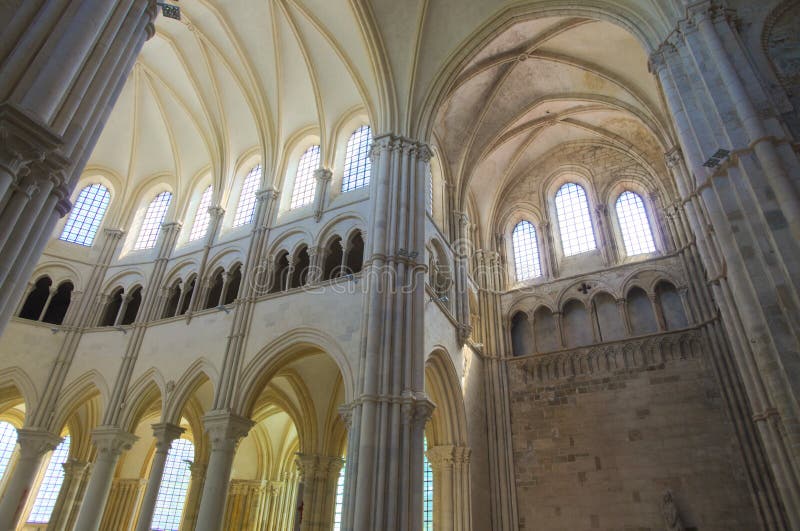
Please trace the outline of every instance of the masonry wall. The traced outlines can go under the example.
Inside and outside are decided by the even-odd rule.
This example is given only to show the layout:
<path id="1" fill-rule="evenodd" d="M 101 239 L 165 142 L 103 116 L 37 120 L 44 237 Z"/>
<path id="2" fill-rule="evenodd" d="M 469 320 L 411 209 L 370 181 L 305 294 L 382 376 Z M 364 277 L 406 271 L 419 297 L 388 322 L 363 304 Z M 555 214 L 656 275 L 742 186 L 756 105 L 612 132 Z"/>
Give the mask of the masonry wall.
<path id="1" fill-rule="evenodd" d="M 682 354 L 633 367 L 542 381 L 534 356 L 509 361 L 514 457 L 521 530 L 664 530 L 661 497 L 667 488 L 673 491 L 685 528 L 704 531 L 754 530 L 759 528 L 744 476 L 744 469 L 725 407 L 703 349 L 690 355 Z"/>

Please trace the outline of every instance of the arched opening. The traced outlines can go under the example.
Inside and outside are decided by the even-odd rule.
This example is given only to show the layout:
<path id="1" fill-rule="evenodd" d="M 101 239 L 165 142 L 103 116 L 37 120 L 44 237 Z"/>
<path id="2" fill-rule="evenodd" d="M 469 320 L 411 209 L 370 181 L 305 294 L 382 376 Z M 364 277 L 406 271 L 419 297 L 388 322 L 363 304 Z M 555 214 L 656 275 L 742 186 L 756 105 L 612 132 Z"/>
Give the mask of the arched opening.
<path id="1" fill-rule="evenodd" d="M 425 445 L 423 479 L 423 529 L 437 529 L 459 531 L 471 529 L 470 461 L 471 449 L 468 443 L 468 427 L 462 388 L 451 356 L 443 350 L 436 350 L 428 358 L 425 370 L 425 391 L 436 406 L 425 430 Z"/>
<path id="2" fill-rule="evenodd" d="M 356 231 L 350 238 L 347 245 L 347 252 L 345 260 L 346 272 L 354 274 L 359 272 L 362 270 L 364 257 L 364 242 L 360 231 Z"/>
<path id="3" fill-rule="evenodd" d="M 229 276 L 223 300 L 223 304 L 227 305 L 232 303 L 236 300 L 238 296 L 242 278 L 241 264 L 235 264 L 228 274 Z"/>
<path id="4" fill-rule="evenodd" d="M 288 285 L 289 265 L 289 256 L 288 251 L 280 251 L 276 258 L 273 267 L 272 284 L 268 293 L 277 293 L 286 290 Z"/>
<path id="5" fill-rule="evenodd" d="M 38 321 L 47 302 L 50 295 L 50 288 L 52 284 L 52 280 L 47 276 L 42 276 L 35 284 L 34 288 L 28 295 L 19 314 L 20 318 Z"/>
<path id="6" fill-rule="evenodd" d="M 168 297 L 162 313 L 162 318 L 169 318 L 174 316 L 177 314 L 179 305 L 181 301 L 182 289 L 181 280 L 178 278 L 168 290 Z"/>
<path id="7" fill-rule="evenodd" d="M 271 355 L 265 367 L 262 358 L 258 358 L 246 370 L 255 376 L 244 383 L 244 414 L 255 423 L 248 433 L 241 441 L 235 454 L 223 529 L 294 529 L 298 515 L 302 514 L 303 523 L 314 522 L 318 529 L 333 529 L 337 502 L 337 486 L 340 481 L 347 432 L 338 413 L 338 407 L 344 403 L 344 384 L 338 366 L 331 356 L 310 345 L 299 345 L 276 356 Z M 272 498 L 263 500 L 264 511 L 259 512 L 245 510 L 253 500 L 264 496 L 259 487 L 265 481 L 277 487 Z"/>
<path id="8" fill-rule="evenodd" d="M 307 246 L 304 246 L 299 249 L 294 258 L 292 265 L 292 271 L 289 288 L 292 289 L 301 287 L 305 285 L 308 279 L 310 263 L 310 259 Z"/>
<path id="9" fill-rule="evenodd" d="M 123 301 L 123 288 L 118 286 L 111 294 L 102 315 L 99 326 L 112 326 L 116 324 L 116 320 Z"/>
<path id="10" fill-rule="evenodd" d="M 601 341 L 612 341 L 624 338 L 627 334 L 616 301 L 611 295 L 606 292 L 599 292 L 593 297 L 592 302 L 599 332 Z"/>
<path id="11" fill-rule="evenodd" d="M 325 248 L 325 257 L 323 265 L 322 278 L 324 280 L 328 280 L 336 278 L 342 275 L 343 252 L 342 242 L 340 237 L 336 236 L 331 238 Z"/>
<path id="12" fill-rule="evenodd" d="M 666 281 L 661 281 L 656 286 L 655 291 L 658 303 L 665 321 L 666 330 L 675 330 L 684 328 L 688 326 L 688 322 L 681 297 L 674 285 Z"/>
<path id="13" fill-rule="evenodd" d="M 514 314 L 511 320 L 511 327 L 512 349 L 513 356 L 520 356 L 530 354 L 534 352 L 533 338 L 531 336 L 532 331 L 527 314 L 521 311 Z"/>
<path id="14" fill-rule="evenodd" d="M 196 286 L 196 275 L 194 275 L 187 281 L 185 291 L 181 296 L 181 301 L 179 305 L 179 310 L 178 315 L 184 315 L 188 311 Z"/>
<path id="15" fill-rule="evenodd" d="M 71 282 L 67 281 L 61 283 L 58 288 L 47 307 L 43 320 L 44 322 L 59 325 L 63 322 L 69 307 L 71 299 L 71 294 L 74 288 Z"/>
<path id="16" fill-rule="evenodd" d="M 649 297 L 645 291 L 637 286 L 629 290 L 626 298 L 627 302 L 627 309 L 633 335 L 642 335 L 658 332 L 658 326 L 652 303 Z"/>
<path id="17" fill-rule="evenodd" d="M 223 277 L 225 273 L 222 268 L 218 268 L 212 276 L 209 284 L 209 288 L 204 307 L 206 309 L 213 308 L 217 306 L 221 303 L 221 299 L 224 282 L 224 278 Z"/>
<path id="18" fill-rule="evenodd" d="M 544 306 L 540 306 L 534 313 L 534 337 L 536 352 L 547 352 L 556 350 L 561 347 L 561 342 L 558 334 L 557 323 L 550 309 Z"/>
<path id="19" fill-rule="evenodd" d="M 122 325 L 127 325 L 131 324 L 136 320 L 142 300 L 142 287 L 137 285 L 128 296 L 128 299 L 124 314 L 120 323 Z"/>
<path id="20" fill-rule="evenodd" d="M 562 321 L 564 342 L 567 348 L 571 348 L 588 345 L 594 342 L 591 323 L 588 312 L 584 303 L 576 299 L 572 299 L 565 304 L 563 310 L 563 317 Z"/>

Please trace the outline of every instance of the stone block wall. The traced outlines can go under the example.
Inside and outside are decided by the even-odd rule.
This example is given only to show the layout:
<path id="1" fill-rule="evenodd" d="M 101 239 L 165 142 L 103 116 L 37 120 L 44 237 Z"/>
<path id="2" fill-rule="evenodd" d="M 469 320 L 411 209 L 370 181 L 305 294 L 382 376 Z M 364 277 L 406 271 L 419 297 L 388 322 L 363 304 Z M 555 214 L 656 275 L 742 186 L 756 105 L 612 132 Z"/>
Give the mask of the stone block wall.
<path id="1" fill-rule="evenodd" d="M 754 530 L 760 528 L 746 483 L 742 461 L 717 383 L 699 337 L 673 333 L 671 338 L 620 342 L 615 347 L 577 349 L 548 356 L 565 371 L 543 371 L 541 354 L 509 360 L 513 444 L 520 525 L 520 530 L 664 530 L 661 499 L 667 488 L 673 492 L 685 528 L 705 531 Z M 669 345 L 669 350 L 652 349 L 657 344 Z"/>

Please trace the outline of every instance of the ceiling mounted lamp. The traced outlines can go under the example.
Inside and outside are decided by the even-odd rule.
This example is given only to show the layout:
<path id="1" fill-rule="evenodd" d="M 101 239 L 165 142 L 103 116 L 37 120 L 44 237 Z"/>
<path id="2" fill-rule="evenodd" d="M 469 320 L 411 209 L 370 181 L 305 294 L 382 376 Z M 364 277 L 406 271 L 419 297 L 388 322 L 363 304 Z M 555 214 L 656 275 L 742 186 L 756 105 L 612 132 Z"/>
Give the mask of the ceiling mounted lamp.
<path id="1" fill-rule="evenodd" d="M 176 5 L 163 2 L 157 2 L 157 6 L 161 7 L 162 13 L 164 17 L 173 19 L 177 20 L 181 20 L 180 7 Z"/>

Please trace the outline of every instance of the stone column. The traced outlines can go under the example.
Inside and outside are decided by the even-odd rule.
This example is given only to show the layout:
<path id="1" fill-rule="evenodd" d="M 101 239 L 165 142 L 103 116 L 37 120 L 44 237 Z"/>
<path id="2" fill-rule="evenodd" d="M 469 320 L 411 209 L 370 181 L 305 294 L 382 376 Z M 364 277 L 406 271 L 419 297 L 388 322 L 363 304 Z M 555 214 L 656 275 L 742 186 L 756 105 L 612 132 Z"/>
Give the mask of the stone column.
<path id="1" fill-rule="evenodd" d="M 17 438 L 19 453 L 12 475 L 6 486 L 4 495 L 0 503 L 0 529 L 15 529 L 41 464 L 43 456 L 47 453 L 53 451 L 61 441 L 60 437 L 42 429 L 22 428 L 17 430 Z"/>
<path id="2" fill-rule="evenodd" d="M 93 433 L 93 441 L 97 450 L 96 458 L 76 524 L 75 528 L 84 531 L 98 531 L 111 487 L 116 464 L 122 452 L 131 448 L 137 437 L 116 427 L 110 426 L 99 426 Z"/>
<path id="3" fill-rule="evenodd" d="M 160 423 L 152 425 L 154 437 L 156 441 L 156 449 L 153 458 L 146 488 L 139 513 L 136 531 L 150 531 L 151 523 L 169 449 L 173 440 L 178 439 L 185 429 L 169 423 Z"/>
<path id="4" fill-rule="evenodd" d="M 192 530 L 195 529 L 200 499 L 202 492 L 207 466 L 207 464 L 194 462 L 190 467 L 191 477 L 185 505 L 183 523 L 186 529 Z"/>
<path id="5" fill-rule="evenodd" d="M 771 480 L 768 476 L 751 483 L 764 520 L 783 521 L 780 504 L 785 508 L 787 527 L 800 528 L 800 383 L 795 363 L 800 333 L 797 275 L 792 273 L 800 270 L 800 195 L 790 176 L 800 173 L 800 160 L 764 88 L 766 84 L 749 60 L 729 11 L 718 9 L 714 2 L 695 2 L 687 11 L 688 17 L 651 58 L 651 68 L 659 79 L 676 127 L 687 168 L 678 168 L 676 180 L 705 269 L 709 272 L 711 287 L 731 344 L 737 379 L 741 379 L 753 417 L 748 422 L 755 421 L 780 499 L 761 498 Z M 730 151 L 730 156 L 711 157 L 720 148 Z M 763 471 L 752 469 L 753 477 L 763 476 Z"/>
<path id="6" fill-rule="evenodd" d="M 127 310 L 128 305 L 132 297 L 130 294 L 123 294 L 122 301 L 118 310 L 117 315 L 114 322 L 114 326 L 120 326 Z"/>
<path id="7" fill-rule="evenodd" d="M 50 522 L 47 527 L 48 531 L 66 531 L 71 528 L 69 525 L 79 504 L 78 495 L 89 467 L 89 463 L 73 459 L 69 459 L 62 465 L 64 469 L 64 478 L 58 499 L 50 518 Z"/>
<path id="8" fill-rule="evenodd" d="M 49 290 L 48 296 L 36 321 L 42 321 L 51 302 L 53 298 L 58 291 L 58 287 L 51 287 Z"/>
<path id="9" fill-rule="evenodd" d="M 204 416 L 203 421 L 211 443 L 211 451 L 200 506 L 196 531 L 217 531 L 221 529 L 229 483 L 232 464 L 238 442 L 247 434 L 253 424 L 251 420 L 236 415 L 227 411 L 213 411 Z"/>
<path id="10" fill-rule="evenodd" d="M 322 216 L 327 200 L 327 195 L 332 174 L 331 170 L 320 168 L 314 171 L 314 175 L 316 186 L 314 200 L 314 217 L 317 222 L 319 222 Z"/>
<path id="11" fill-rule="evenodd" d="M 325 256 L 324 249 L 318 246 L 309 246 L 307 251 L 309 256 L 309 270 L 306 279 L 306 285 L 312 285 L 318 283 L 322 278 L 322 271 L 324 256 Z"/>
<path id="12" fill-rule="evenodd" d="M 471 531 L 471 504 L 469 482 L 469 463 L 471 453 L 470 449 L 462 446 L 443 445 L 428 448 L 427 455 L 433 473 L 434 499 L 434 528 L 456 531 Z"/>
<path id="13" fill-rule="evenodd" d="M 58 2 L 30 0 L 21 4 L 6 25 L 9 30 L 0 51 L 0 164 L 0 226 L 7 228 L 0 239 L 0 333 L 10 316 L 9 301 L 16 301 L 21 291 L 20 281 L 28 278 L 58 218 L 69 211 L 68 199 L 76 183 L 145 40 L 154 34 L 155 1 L 151 0 L 65 0 Z"/>
<path id="14" fill-rule="evenodd" d="M 303 487 L 303 520 L 301 524 L 301 531 L 327 531 L 332 528 L 335 503 L 336 486 L 340 470 L 345 461 L 341 457 L 336 457 L 315 455 L 297 454 L 296 463 Z"/>
<path id="15" fill-rule="evenodd" d="M 385 529 L 418 530 L 421 524 L 422 498 L 421 494 L 424 423 L 434 407 L 424 392 L 424 346 L 425 264 L 417 260 L 424 254 L 425 214 L 425 177 L 431 154 L 427 146 L 411 139 L 392 135 L 384 135 L 376 138 L 372 147 L 372 167 L 369 230 L 370 236 L 365 245 L 365 300 L 363 316 L 365 342 L 360 354 L 361 378 L 351 407 L 353 418 L 348 449 L 351 466 L 355 469 L 350 477 L 352 494 L 344 511 L 343 528 L 358 531 Z M 387 492 L 397 493 L 386 497 Z"/>

